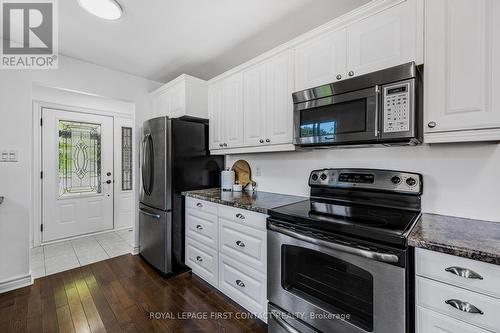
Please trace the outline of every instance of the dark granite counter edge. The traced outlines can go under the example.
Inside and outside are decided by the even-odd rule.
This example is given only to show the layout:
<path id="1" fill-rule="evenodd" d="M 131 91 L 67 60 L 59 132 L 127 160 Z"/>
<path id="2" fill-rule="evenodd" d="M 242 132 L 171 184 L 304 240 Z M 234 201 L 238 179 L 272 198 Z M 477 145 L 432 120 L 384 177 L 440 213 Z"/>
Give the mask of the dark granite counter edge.
<path id="1" fill-rule="evenodd" d="M 474 250 L 467 248 L 463 248 L 451 245 L 434 242 L 428 242 L 414 239 L 410 238 L 407 245 L 414 247 L 442 253 L 456 256 L 474 260 L 483 262 L 491 264 L 500 265 L 500 254 L 497 254 Z"/>
<path id="2" fill-rule="evenodd" d="M 268 209 L 259 207 L 254 207 L 247 205 L 240 204 L 236 202 L 231 201 L 227 201 L 223 199 L 215 198 L 210 197 L 202 194 L 193 193 L 189 192 L 182 192 L 181 194 L 186 197 L 189 197 L 214 203 L 228 206 L 236 208 L 243 209 L 256 212 L 268 215 L 267 214 Z"/>

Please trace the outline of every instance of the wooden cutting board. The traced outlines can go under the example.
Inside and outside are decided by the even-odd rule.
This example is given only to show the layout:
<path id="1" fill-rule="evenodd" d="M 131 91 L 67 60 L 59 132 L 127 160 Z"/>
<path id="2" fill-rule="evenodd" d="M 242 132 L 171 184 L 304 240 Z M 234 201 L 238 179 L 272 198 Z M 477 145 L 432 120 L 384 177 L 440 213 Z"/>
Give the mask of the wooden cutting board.
<path id="1" fill-rule="evenodd" d="M 254 181 L 251 180 L 251 170 L 250 166 L 247 161 L 243 160 L 238 160 L 233 164 L 232 169 L 235 173 L 235 181 L 237 181 L 242 185 L 243 189 L 249 184 L 250 184 Z"/>

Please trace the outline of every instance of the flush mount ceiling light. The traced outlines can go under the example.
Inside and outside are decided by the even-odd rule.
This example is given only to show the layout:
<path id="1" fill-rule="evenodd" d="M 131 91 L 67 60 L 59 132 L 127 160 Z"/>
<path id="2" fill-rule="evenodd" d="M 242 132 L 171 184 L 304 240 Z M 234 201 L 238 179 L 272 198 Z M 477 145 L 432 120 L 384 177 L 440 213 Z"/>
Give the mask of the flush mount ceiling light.
<path id="1" fill-rule="evenodd" d="M 90 13 L 100 18 L 110 20 L 116 20 L 122 17 L 123 11 L 119 3 L 114 0 L 78 0 L 79 4 L 86 10 Z"/>

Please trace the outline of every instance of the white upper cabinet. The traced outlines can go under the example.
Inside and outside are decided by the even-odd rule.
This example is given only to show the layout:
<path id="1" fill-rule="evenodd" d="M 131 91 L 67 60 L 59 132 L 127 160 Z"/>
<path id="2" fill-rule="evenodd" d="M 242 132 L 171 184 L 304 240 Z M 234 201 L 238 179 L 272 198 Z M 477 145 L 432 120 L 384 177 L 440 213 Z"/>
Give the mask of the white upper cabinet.
<path id="1" fill-rule="evenodd" d="M 426 11 L 425 74 L 425 141 L 429 143 L 438 142 L 447 142 L 500 140 L 500 62 L 500 23 L 498 19 L 500 15 L 500 3 L 496 0 L 427 0 L 425 4 Z"/>
<path id="2" fill-rule="evenodd" d="M 297 46 L 295 49 L 295 62 L 296 90 L 298 91 L 326 84 L 346 78 L 346 30 L 342 30 L 329 32 Z"/>
<path id="3" fill-rule="evenodd" d="M 172 118 L 176 118 L 184 116 L 191 116 L 205 119 L 208 118 L 207 106 L 208 102 L 207 82 L 188 75 L 182 75 L 161 87 L 155 91 L 150 95 L 152 112 L 154 117 L 161 116 L 167 116 Z"/>
<path id="4" fill-rule="evenodd" d="M 210 86 L 209 91 L 210 147 L 211 150 L 216 150 L 240 147 L 243 145 L 243 101 L 242 76 L 240 72 L 239 74 L 228 77 Z"/>
<path id="5" fill-rule="evenodd" d="M 293 137 L 293 103 L 292 94 L 294 91 L 294 81 L 293 52 L 289 50 L 274 57 L 268 61 L 266 82 L 267 86 L 266 90 L 267 94 L 267 110 L 265 114 L 266 134 L 265 141 L 269 144 L 283 144 L 292 143 Z"/>
<path id="6" fill-rule="evenodd" d="M 374 15 L 368 17 L 351 25 L 347 29 L 347 70 L 348 76 L 360 75 L 416 60 L 417 22 L 417 0 L 406 0 L 394 6 Z"/>
<path id="7" fill-rule="evenodd" d="M 243 99 L 244 107 L 244 144 L 247 146 L 257 146 L 264 143 L 264 138 L 266 135 L 266 115 L 267 107 L 266 103 L 267 87 L 267 65 L 263 63 L 250 68 L 243 73 L 243 83 L 244 95 Z"/>
<path id="8" fill-rule="evenodd" d="M 296 57 L 295 64 L 296 90 L 302 90 L 334 82 L 413 61 L 418 64 L 422 63 L 423 57 L 422 32 L 422 0 L 400 0 L 387 3 L 385 8 L 376 10 L 372 13 L 336 29 L 326 31 L 312 38 L 300 43 L 295 47 Z"/>

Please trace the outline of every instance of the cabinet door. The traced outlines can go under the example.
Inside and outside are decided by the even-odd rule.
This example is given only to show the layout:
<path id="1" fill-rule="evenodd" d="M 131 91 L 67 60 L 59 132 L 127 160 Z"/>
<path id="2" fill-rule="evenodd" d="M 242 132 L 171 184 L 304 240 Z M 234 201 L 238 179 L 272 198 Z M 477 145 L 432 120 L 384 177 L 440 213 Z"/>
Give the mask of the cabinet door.
<path id="1" fill-rule="evenodd" d="M 293 55 L 293 51 L 285 51 L 285 52 L 271 59 L 268 64 L 267 77 L 267 111 L 265 115 L 264 122 L 267 134 L 265 140 L 267 144 L 279 144 L 292 143 L 293 123 L 293 104 L 292 95 L 294 88 Z"/>
<path id="2" fill-rule="evenodd" d="M 500 126 L 500 101 L 498 92 L 500 88 L 500 65 L 498 61 L 500 54 L 500 38 L 498 33 L 500 26 L 497 19 L 500 14 L 500 7 L 497 0 L 428 0 L 425 5 L 426 9 L 425 98 L 425 121 L 424 125 L 426 133 L 492 128 Z"/>
<path id="3" fill-rule="evenodd" d="M 337 81 L 338 74 L 345 79 L 346 65 L 346 34 L 345 29 L 324 34 L 296 47 L 295 52 L 296 59 L 295 63 L 296 89 L 298 91 L 330 83 Z"/>
<path id="4" fill-rule="evenodd" d="M 456 320 L 452 318 L 439 314 L 433 311 L 422 308 L 417 306 L 417 315 L 416 332 L 419 333 L 489 333 L 484 330 L 461 321 Z"/>
<path id="5" fill-rule="evenodd" d="M 266 113 L 271 110 L 267 110 L 266 99 L 267 94 L 266 79 L 267 68 L 266 64 L 260 64 L 247 70 L 243 74 L 243 85 L 244 133 L 244 142 L 245 146 L 258 146 L 264 144 L 264 138 L 266 135 Z"/>
<path id="6" fill-rule="evenodd" d="M 169 117 L 176 118 L 184 116 L 186 113 L 186 85 L 185 81 L 183 81 L 169 88 L 169 113 L 167 114 Z"/>
<path id="7" fill-rule="evenodd" d="M 224 80 L 223 84 L 222 105 L 223 114 L 222 115 L 224 119 L 223 125 L 224 141 L 225 148 L 234 148 L 243 146 L 243 96 L 242 73 L 238 73 Z"/>
<path id="8" fill-rule="evenodd" d="M 209 128 L 210 146 L 210 150 L 215 150 L 223 148 L 224 139 L 224 135 L 223 131 L 224 129 L 225 121 L 223 113 L 223 87 L 222 83 L 217 83 L 209 87 L 209 94 L 208 98 L 209 102 L 209 120 L 210 124 Z"/>
<path id="9" fill-rule="evenodd" d="M 416 32 L 417 18 L 416 0 L 405 0 L 399 4 L 355 23 L 348 27 L 347 32 L 347 70 L 350 76 L 360 75 L 405 63 L 416 60 L 416 50 L 417 36 Z"/>
<path id="10" fill-rule="evenodd" d="M 153 95 L 152 100 L 152 113 L 153 111 L 152 117 L 167 116 L 169 113 L 170 100 L 170 96 L 168 90 L 164 90 L 162 91 L 157 93 Z"/>

